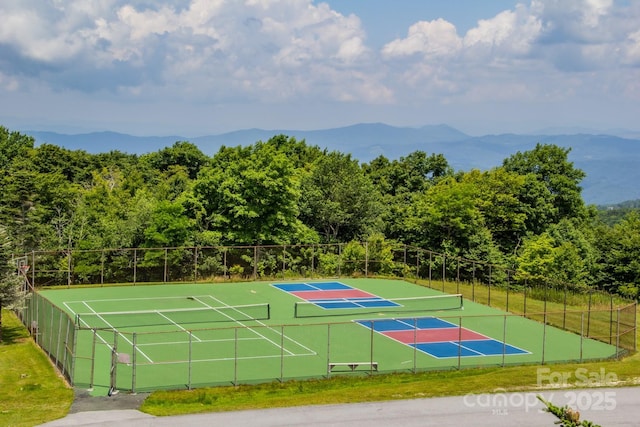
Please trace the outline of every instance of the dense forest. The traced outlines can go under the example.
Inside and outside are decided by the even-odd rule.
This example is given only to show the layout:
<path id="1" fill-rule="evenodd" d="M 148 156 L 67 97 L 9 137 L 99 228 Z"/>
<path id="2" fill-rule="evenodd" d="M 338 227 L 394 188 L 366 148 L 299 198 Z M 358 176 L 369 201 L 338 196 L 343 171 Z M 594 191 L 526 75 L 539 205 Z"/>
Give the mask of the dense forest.
<path id="1" fill-rule="evenodd" d="M 635 207 L 627 209 L 613 220 L 582 200 L 580 183 L 586 175 L 568 160 L 569 149 L 539 143 L 532 151 L 515 153 L 493 170 L 454 171 L 444 156 L 417 151 L 393 161 L 382 156 L 364 164 L 346 154 L 307 145 L 305 141 L 281 135 L 247 146 L 223 147 L 209 158 L 191 142 L 181 141 L 159 151 L 138 156 L 117 151 L 95 154 L 43 144 L 36 147 L 33 138 L 0 126 L 0 225 L 15 254 L 36 250 L 164 247 L 345 242 L 374 238 L 390 242 L 401 242 L 453 256 L 505 266 L 527 275 L 559 281 L 580 288 L 600 288 L 637 299 L 640 282 L 640 215 Z"/>

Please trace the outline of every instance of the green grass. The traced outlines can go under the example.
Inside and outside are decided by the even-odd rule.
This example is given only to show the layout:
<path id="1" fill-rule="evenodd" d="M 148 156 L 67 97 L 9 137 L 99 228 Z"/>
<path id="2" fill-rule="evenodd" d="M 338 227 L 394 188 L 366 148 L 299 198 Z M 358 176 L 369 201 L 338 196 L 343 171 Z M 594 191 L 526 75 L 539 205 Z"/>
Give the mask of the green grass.
<path id="1" fill-rule="evenodd" d="M 37 346 L 29 336 L 27 331 L 12 311 L 3 311 L 3 341 L 0 345 L 0 425 L 7 426 L 32 426 L 63 417 L 67 414 L 73 400 L 73 391 L 57 373 L 47 357 Z"/>
<path id="2" fill-rule="evenodd" d="M 142 405 L 141 411 L 158 416 L 178 415 L 182 414 L 297 406 L 380 401 L 462 395 L 469 393 L 485 393 L 509 391 L 541 391 L 537 384 L 537 366 L 476 369 L 456 371 L 446 371 L 417 374 L 394 374 L 365 377 L 354 377 L 342 376 L 324 380 L 277 382 L 252 386 L 206 388 L 187 391 L 158 391 L 151 394 Z M 640 383 L 640 358 L 634 356 L 623 361 L 598 363 L 553 365 L 552 370 L 562 372 L 573 372 L 578 367 L 586 369 L 590 372 L 598 372 L 602 368 L 617 375 L 620 385 L 635 385 Z"/>

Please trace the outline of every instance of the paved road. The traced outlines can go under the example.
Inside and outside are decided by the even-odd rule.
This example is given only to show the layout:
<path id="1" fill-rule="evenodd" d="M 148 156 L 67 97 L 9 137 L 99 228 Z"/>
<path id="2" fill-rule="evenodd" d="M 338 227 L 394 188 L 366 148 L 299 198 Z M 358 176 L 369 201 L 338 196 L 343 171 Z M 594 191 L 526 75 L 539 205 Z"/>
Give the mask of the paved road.
<path id="1" fill-rule="evenodd" d="M 63 419 L 42 425 L 47 427 L 78 426 L 147 426 L 152 427 L 220 425 L 235 427 L 273 427 L 296 426 L 322 427 L 337 426 L 355 427 L 420 426 L 457 427 L 462 426 L 493 427 L 513 426 L 528 427 L 553 426 L 556 419 L 553 415 L 542 411 L 543 405 L 536 398 L 536 393 L 504 393 L 381 402 L 370 403 L 312 406 L 163 417 L 156 417 L 134 410 L 94 411 L 74 413 Z M 558 406 L 569 405 L 580 410 L 581 418 L 592 421 L 604 427 L 623 427 L 640 426 L 640 387 L 547 391 L 541 395 Z"/>

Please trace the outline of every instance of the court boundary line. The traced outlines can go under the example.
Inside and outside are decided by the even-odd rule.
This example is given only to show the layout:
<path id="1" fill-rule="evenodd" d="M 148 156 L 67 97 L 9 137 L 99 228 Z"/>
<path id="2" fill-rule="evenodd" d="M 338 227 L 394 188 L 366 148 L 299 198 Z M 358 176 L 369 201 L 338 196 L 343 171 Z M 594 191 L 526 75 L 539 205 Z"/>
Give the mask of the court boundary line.
<path id="1" fill-rule="evenodd" d="M 135 345 L 125 336 L 116 328 L 108 322 L 99 314 L 87 303 L 83 302 L 85 306 L 99 317 L 109 327 L 124 339 L 128 343 L 135 349 L 140 352 L 140 354 L 152 363 L 153 363 L 153 360 L 141 350 L 137 349 L 137 345 Z M 111 349 L 113 352 L 113 346 L 105 342 Z"/>
<path id="2" fill-rule="evenodd" d="M 370 320 L 355 319 L 351 321 L 367 329 L 403 345 L 411 347 L 421 352 L 437 359 L 449 359 L 467 357 L 475 357 L 516 356 L 534 354 L 529 351 L 505 342 L 491 337 L 476 331 L 439 318 L 434 316 L 412 319 L 437 319 L 441 321 L 453 325 L 457 330 L 464 329 L 486 337 L 486 339 L 479 339 L 452 341 L 450 340 L 425 342 L 405 343 L 397 339 L 366 325 L 360 322 L 367 322 L 375 324 L 376 321 L 385 320 L 394 320 L 412 327 L 412 331 L 446 329 L 454 329 L 452 328 L 416 328 L 416 326 L 406 322 L 405 320 L 410 318 L 374 319 Z M 451 356 L 438 356 L 420 349 L 416 345 L 423 344 L 430 344 L 432 343 L 450 343 L 464 348 L 478 354 L 476 355 L 467 355 L 463 356 L 459 354 Z M 508 346 L 523 352 L 521 353 L 508 353 L 504 351 L 499 354 L 485 354 L 471 348 L 466 347 L 462 344 L 468 341 L 494 341 L 503 345 L 503 347 Z M 390 330 L 393 331 L 403 331 L 401 330 Z"/>

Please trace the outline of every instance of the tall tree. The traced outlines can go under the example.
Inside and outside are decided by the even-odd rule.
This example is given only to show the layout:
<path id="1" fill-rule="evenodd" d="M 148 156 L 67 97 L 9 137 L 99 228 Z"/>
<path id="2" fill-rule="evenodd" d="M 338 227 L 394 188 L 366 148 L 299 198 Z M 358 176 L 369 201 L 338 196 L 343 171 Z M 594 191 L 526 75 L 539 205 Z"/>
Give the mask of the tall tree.
<path id="1" fill-rule="evenodd" d="M 10 253 L 11 242 L 7 234 L 6 228 L 0 225 L 0 343 L 3 339 L 2 328 L 2 309 L 11 307 L 22 299 L 23 295 L 21 287 L 23 279 L 16 274 L 11 262 Z"/>
<path id="2" fill-rule="evenodd" d="M 548 191 L 550 201 L 556 210 L 556 216 L 552 219 L 555 224 L 562 218 L 581 217 L 585 214 L 585 207 L 582 199 L 580 183 L 586 175 L 583 171 L 574 167 L 573 163 L 567 159 L 571 149 L 549 144 L 537 144 L 534 149 L 523 153 L 519 152 L 503 161 L 503 165 L 507 171 L 511 171 L 524 175 L 530 174 L 536 177 L 537 181 L 543 184 Z"/>
<path id="3" fill-rule="evenodd" d="M 356 160 L 347 155 L 337 152 L 332 152 L 317 159 L 312 166 L 311 173 L 305 176 L 302 185 L 303 190 L 302 199 L 302 220 L 323 235 L 326 241 L 346 241 L 364 237 L 380 228 L 379 215 L 381 211 L 380 198 L 379 194 Z"/>
<path id="4" fill-rule="evenodd" d="M 206 222 L 208 230 L 220 232 L 225 244 L 282 244 L 300 239 L 304 232 L 303 227 L 298 218 L 298 202 L 300 195 L 299 185 L 292 162 L 271 144 L 258 143 L 252 146 L 231 148 L 222 147 L 212 160 L 212 165 L 203 169 L 194 185 L 194 194 L 206 214 Z"/>

